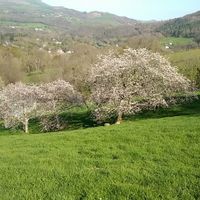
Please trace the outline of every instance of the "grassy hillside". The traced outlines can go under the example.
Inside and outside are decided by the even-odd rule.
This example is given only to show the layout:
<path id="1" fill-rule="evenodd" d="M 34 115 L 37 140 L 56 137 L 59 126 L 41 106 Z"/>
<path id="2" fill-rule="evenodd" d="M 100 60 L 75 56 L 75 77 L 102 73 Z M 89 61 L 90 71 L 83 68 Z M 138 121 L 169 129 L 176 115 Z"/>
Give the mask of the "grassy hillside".
<path id="1" fill-rule="evenodd" d="M 170 61 L 172 64 L 173 65 L 178 67 L 181 73 L 188 77 L 191 80 L 195 80 L 197 71 L 197 67 L 198 68 L 200 69 L 200 49 L 190 49 L 192 50 L 184 51 L 174 52 L 169 54 L 168 56 Z"/>
<path id="2" fill-rule="evenodd" d="M 167 45 L 169 45 L 171 42 L 173 46 L 171 47 L 182 47 L 188 45 L 195 45 L 195 43 L 192 38 L 175 37 L 174 37 L 163 37 L 161 40 L 161 44 L 162 46 Z"/>
<path id="3" fill-rule="evenodd" d="M 50 134 L 16 135 L 9 135 L 5 132 L 0 135 L 0 195 L 2 200 L 13 199 L 17 200 L 26 199 L 65 199 L 69 200 L 80 199 L 88 199 L 92 200 L 97 199 L 115 200 L 140 199 L 192 199 L 200 199 L 200 170 L 200 101 L 189 105 L 176 107 L 172 109 L 155 112 L 150 112 L 133 118 L 128 118 L 126 122 L 119 126 L 102 127 L 94 128 Z"/>

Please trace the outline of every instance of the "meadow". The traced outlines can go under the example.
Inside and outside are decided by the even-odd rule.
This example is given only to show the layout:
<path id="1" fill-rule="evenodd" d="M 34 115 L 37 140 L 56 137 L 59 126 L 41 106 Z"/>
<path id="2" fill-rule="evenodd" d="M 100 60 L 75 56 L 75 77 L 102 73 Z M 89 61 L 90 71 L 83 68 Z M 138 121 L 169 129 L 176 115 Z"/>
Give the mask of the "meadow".
<path id="1" fill-rule="evenodd" d="M 196 92 L 199 98 L 187 98 L 188 102 L 180 104 L 188 90 L 193 92 L 200 91 L 200 11 L 176 19 L 157 21 L 144 21 L 131 19 L 108 12 L 81 12 L 74 9 L 48 5 L 42 0 L 0 0 L 0 200 L 200 200 L 200 92 Z M 169 60 L 172 66 L 177 66 L 179 72 L 190 80 L 185 80 L 173 70 L 163 58 L 152 52 L 158 52 Z M 180 100 L 179 104 L 166 108 L 158 109 L 158 106 L 166 106 L 165 100 L 173 96 L 172 100 Z M 124 116 L 134 110 L 136 112 L 140 109 L 144 111 L 136 115 Z M 145 5 L 141 5 L 142 14 L 144 14 Z M 120 125 L 112 124 L 117 121 Z M 143 110 L 157 108 L 156 110 Z M 6 130 L 5 126 L 12 128 Z"/>
<path id="2" fill-rule="evenodd" d="M 125 121 L 120 125 L 114 125 L 106 127 L 93 127 L 86 112 L 70 114 L 71 126 L 70 130 L 54 133 L 39 134 L 35 131 L 28 135 L 17 132 L 10 132 L 1 128 L 0 137 L 0 199 L 4 200 L 11 199 L 16 200 L 27 199 L 31 200 L 46 199 L 61 199 L 72 200 L 76 199 L 103 200 L 152 199 L 152 200 L 161 199 L 185 199 L 190 200 L 200 199 L 200 101 L 197 100 L 192 103 L 176 106 L 169 109 L 164 109 L 156 111 L 151 111 L 131 117 L 127 117 Z"/>
<path id="3" fill-rule="evenodd" d="M 177 66 L 180 72 L 181 73 L 188 77 L 191 80 L 195 80 L 196 76 L 197 68 L 200 68 L 200 49 L 189 49 L 191 50 L 180 51 L 171 53 L 166 56 L 168 56 L 170 61 L 173 64 L 171 65 Z"/>
<path id="4" fill-rule="evenodd" d="M 192 38 L 176 37 L 163 37 L 160 42 L 161 42 L 162 45 L 169 45 L 171 42 L 173 46 L 178 47 L 188 45 L 194 45 L 195 43 Z"/>

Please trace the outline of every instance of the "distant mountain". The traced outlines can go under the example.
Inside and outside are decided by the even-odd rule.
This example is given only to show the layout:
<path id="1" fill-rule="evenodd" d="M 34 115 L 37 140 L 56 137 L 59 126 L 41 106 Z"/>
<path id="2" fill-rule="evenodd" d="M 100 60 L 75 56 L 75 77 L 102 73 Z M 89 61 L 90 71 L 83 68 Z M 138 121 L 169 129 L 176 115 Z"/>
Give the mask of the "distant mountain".
<path id="1" fill-rule="evenodd" d="M 178 18 L 167 21 L 156 30 L 158 31 L 164 34 L 164 35 L 178 37 L 187 37 L 192 38 L 190 37 L 195 37 L 198 35 L 200 35 L 200 11 L 197 12 L 180 18 Z"/>
<path id="2" fill-rule="evenodd" d="M 62 7 L 57 7 L 48 5 L 39 0 L 0 0 L 0 35 L 11 34 L 27 34 L 34 33 L 47 35 L 68 35 L 72 37 L 79 37 L 89 39 L 95 39 L 95 41 L 101 41 L 105 42 L 109 40 L 133 36 L 142 35 L 156 35 L 161 33 L 168 36 L 182 37 L 194 37 L 195 35 L 200 33 L 200 11 L 184 17 L 166 21 L 159 22 L 155 21 L 145 22 L 130 19 L 126 17 L 122 17 L 108 13 L 100 12 L 96 11 L 88 13 L 86 12 L 80 12 L 75 10 Z"/>
<path id="3" fill-rule="evenodd" d="M 80 12 L 62 7 L 58 7 L 50 6 L 46 4 L 39 0 L 0 0 L 0 25 L 1 31 L 8 31 L 14 29 L 15 33 L 19 29 L 24 29 L 24 31 L 34 29 L 39 31 L 43 31 L 48 30 L 81 36 L 90 37 L 104 38 L 116 36 L 122 36 L 137 35 L 142 33 L 145 29 L 145 28 L 149 29 L 149 25 L 147 26 L 140 22 L 126 17 L 120 17 L 109 13 L 105 13 L 96 11 L 88 13 L 84 12 Z"/>
<path id="4" fill-rule="evenodd" d="M 111 25 L 115 26 L 120 25 L 126 25 L 124 24 L 132 25 L 137 22 L 124 17 L 120 17 L 107 13 L 96 12 L 86 13 L 73 10 L 61 7 L 56 7 L 50 6 L 46 4 L 39 0 L 0 0 L 1 19 L 5 19 L 13 21 L 22 22 L 42 22 L 48 25 L 58 26 L 62 23 L 62 27 L 69 24 L 87 24 L 95 26 L 102 25 Z"/>

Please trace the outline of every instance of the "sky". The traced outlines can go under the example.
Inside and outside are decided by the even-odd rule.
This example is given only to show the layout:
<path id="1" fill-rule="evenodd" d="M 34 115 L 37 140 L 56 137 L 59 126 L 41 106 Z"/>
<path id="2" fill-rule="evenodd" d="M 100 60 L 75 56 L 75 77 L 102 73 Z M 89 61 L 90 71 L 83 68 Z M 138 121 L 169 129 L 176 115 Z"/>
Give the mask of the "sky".
<path id="1" fill-rule="evenodd" d="M 88 11 L 86 12 L 95 11 L 99 11 L 112 13 L 121 16 L 125 16 L 133 19 L 142 20 L 164 20 L 183 16 L 190 13 L 200 10 L 200 0 L 42 0 L 42 1 L 51 5 L 58 6 L 62 6 L 80 11 Z"/>

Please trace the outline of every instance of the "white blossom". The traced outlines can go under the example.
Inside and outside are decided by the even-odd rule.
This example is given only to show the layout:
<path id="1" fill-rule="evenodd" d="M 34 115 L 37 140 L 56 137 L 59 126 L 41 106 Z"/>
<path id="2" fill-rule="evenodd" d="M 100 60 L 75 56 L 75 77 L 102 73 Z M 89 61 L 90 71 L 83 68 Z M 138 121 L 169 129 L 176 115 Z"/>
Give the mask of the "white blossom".
<path id="1" fill-rule="evenodd" d="M 36 117 L 41 116 L 58 111 L 58 109 L 64 105 L 68 106 L 76 104 L 80 104 L 81 100 L 80 96 L 68 82 L 62 80 L 58 80 L 53 82 L 39 85 L 28 85 L 21 83 L 11 84 L 3 88 L 0 92 L 0 116 L 4 121 L 6 127 L 12 127 L 17 124 L 22 123 L 24 126 L 24 131 L 28 133 L 28 123 L 30 119 Z"/>
<path id="2" fill-rule="evenodd" d="M 96 118 L 99 119 L 112 116 L 112 114 L 118 115 L 118 121 L 121 121 L 123 114 L 136 113 L 144 109 L 152 109 L 161 106 L 168 106 L 166 99 L 171 97 L 178 93 L 182 93 L 188 91 L 190 87 L 190 82 L 186 78 L 179 74 L 176 68 L 171 66 L 168 60 L 157 53 L 153 53 L 145 49 L 140 49 L 136 50 L 132 49 L 125 49 L 121 54 L 111 51 L 106 55 L 99 55 L 99 61 L 92 67 L 90 79 L 92 93 L 92 98 L 96 104 L 97 108 L 95 111 Z"/>

